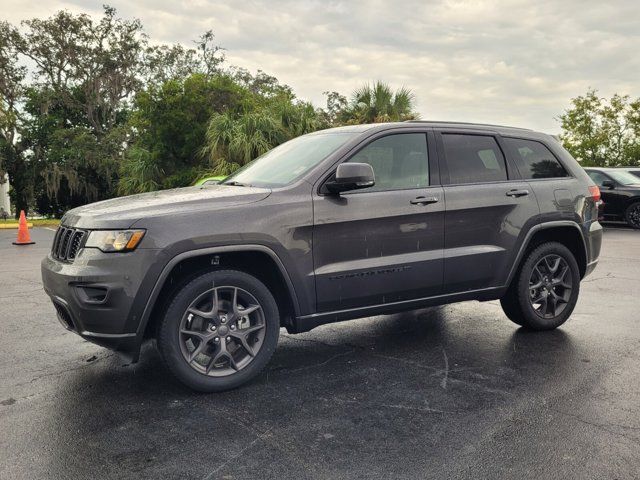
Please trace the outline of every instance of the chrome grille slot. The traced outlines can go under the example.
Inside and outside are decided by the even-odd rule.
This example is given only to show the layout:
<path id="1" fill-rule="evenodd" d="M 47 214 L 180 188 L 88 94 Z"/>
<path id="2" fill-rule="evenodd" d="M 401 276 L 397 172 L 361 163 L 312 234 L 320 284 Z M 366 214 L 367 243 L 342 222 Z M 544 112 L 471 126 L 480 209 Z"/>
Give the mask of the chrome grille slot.
<path id="1" fill-rule="evenodd" d="M 72 236 L 67 257 L 69 260 L 73 260 L 76 256 L 81 244 L 85 234 L 85 231 L 75 230 Z"/>
<path id="2" fill-rule="evenodd" d="M 63 261 L 73 261 L 76 257 L 82 245 L 86 235 L 86 231 L 62 226 L 60 226 L 57 231 L 53 243 L 51 253 L 54 258 Z"/>

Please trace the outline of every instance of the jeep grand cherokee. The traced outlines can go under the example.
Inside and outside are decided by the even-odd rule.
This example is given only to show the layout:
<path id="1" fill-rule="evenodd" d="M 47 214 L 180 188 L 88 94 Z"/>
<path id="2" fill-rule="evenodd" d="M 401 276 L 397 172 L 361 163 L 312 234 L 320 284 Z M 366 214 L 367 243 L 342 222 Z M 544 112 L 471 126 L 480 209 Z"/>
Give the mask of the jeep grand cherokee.
<path id="1" fill-rule="evenodd" d="M 521 327 L 537 330 L 555 329 L 568 319 L 577 303 L 580 281 L 596 267 L 603 231 L 597 220 L 598 187 L 553 137 L 524 129 L 472 124 L 415 121 L 335 128 L 298 137 L 271 150 L 217 185 L 176 189 L 107 200 L 71 210 L 63 218 L 49 255 L 42 262 L 42 278 L 62 324 L 85 339 L 121 352 L 136 362 L 143 340 L 153 337 L 169 370 L 186 385 L 200 391 L 220 391 L 239 386 L 262 371 L 276 347 L 281 326 L 292 333 L 303 332 L 326 323 L 467 300 L 500 300 L 507 317 Z"/>

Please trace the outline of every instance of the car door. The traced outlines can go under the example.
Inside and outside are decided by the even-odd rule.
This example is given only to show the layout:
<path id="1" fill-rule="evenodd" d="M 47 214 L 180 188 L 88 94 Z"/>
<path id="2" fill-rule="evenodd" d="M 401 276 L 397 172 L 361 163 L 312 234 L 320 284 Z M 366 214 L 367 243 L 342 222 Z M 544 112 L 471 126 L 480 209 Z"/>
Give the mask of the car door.
<path id="1" fill-rule="evenodd" d="M 396 302 L 435 295 L 441 292 L 443 269 L 443 245 L 444 197 L 439 181 L 432 133 L 415 129 L 396 133 L 379 133 L 357 148 L 345 161 L 368 163 L 373 167 L 376 180 L 374 187 L 331 195 L 320 188 L 313 195 L 314 212 L 313 251 L 318 311 L 333 311 Z"/>
<path id="2" fill-rule="evenodd" d="M 587 173 L 594 182 L 600 189 L 601 197 L 603 204 L 602 214 L 608 217 L 612 216 L 619 217 L 624 215 L 625 205 L 627 197 L 619 192 L 616 187 L 620 187 L 613 179 L 605 173 L 597 170 L 587 170 Z M 604 184 L 608 181 L 607 185 Z"/>
<path id="3" fill-rule="evenodd" d="M 532 222 L 540 212 L 533 192 L 529 185 L 520 179 L 513 165 L 508 164 L 496 134 L 473 131 L 454 131 L 445 129 L 436 133 L 439 155 L 441 160 L 440 169 L 446 202 L 444 258 L 444 293 L 455 293 L 501 286 L 506 282 L 514 253 L 527 222 Z"/>

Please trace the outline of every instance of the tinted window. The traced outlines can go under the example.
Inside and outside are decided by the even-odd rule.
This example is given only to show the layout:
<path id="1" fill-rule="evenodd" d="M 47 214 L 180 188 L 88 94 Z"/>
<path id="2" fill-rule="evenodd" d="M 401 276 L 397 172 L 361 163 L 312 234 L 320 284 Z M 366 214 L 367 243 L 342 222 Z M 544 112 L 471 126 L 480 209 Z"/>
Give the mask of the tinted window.
<path id="1" fill-rule="evenodd" d="M 507 176 L 504 157 L 495 139 L 490 136 L 455 134 L 442 134 L 450 184 L 487 182 L 505 180 Z"/>
<path id="2" fill-rule="evenodd" d="M 601 173 L 597 171 L 587 171 L 587 173 L 597 186 L 602 186 L 603 181 L 610 180 L 608 177 Z"/>
<path id="3" fill-rule="evenodd" d="M 504 141 L 512 151 L 518 164 L 518 168 L 523 178 L 527 179 L 550 178 L 567 177 L 567 173 L 563 167 L 557 160 L 547 147 L 540 142 L 528 140 L 509 138 L 505 138 Z"/>
<path id="4" fill-rule="evenodd" d="M 373 191 L 418 188 L 428 186 L 429 182 L 428 173 L 428 159 L 426 135 L 418 133 L 413 134 L 397 134 L 380 138 L 369 144 L 348 160 L 349 162 L 364 163 L 370 164 L 373 168 L 375 176 L 375 185 L 361 191 Z"/>
<path id="5" fill-rule="evenodd" d="M 609 175 L 615 180 L 619 183 L 623 185 L 634 185 L 640 183 L 640 180 L 636 176 L 629 172 L 620 170 L 615 170 L 617 171 L 611 170 L 613 171 L 609 171 Z"/>

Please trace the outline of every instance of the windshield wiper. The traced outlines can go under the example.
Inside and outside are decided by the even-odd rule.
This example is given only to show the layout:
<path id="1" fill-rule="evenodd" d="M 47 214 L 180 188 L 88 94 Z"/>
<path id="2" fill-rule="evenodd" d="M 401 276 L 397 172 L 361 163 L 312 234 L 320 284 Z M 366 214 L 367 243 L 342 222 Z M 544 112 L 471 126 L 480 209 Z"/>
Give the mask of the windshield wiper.
<path id="1" fill-rule="evenodd" d="M 222 185 L 227 185 L 245 187 L 251 187 L 251 185 L 236 181 L 231 181 L 227 182 L 223 182 Z"/>

